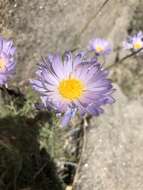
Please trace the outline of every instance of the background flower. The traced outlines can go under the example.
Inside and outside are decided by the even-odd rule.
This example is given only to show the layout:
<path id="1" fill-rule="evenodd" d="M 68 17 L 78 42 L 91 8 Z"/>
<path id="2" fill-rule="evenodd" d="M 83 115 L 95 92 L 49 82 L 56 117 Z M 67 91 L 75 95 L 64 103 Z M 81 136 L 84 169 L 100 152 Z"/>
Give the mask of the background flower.
<path id="1" fill-rule="evenodd" d="M 126 49 L 131 49 L 135 50 L 135 51 L 140 49 L 143 48 L 143 34 L 141 31 L 139 32 L 133 36 L 129 36 L 127 40 L 125 41 L 123 41 L 123 47 Z"/>
<path id="2" fill-rule="evenodd" d="M 14 74 L 15 70 L 15 66 L 14 55 L 16 49 L 13 44 L 13 41 L 9 40 L 6 40 L 1 37 L 0 38 L 0 86 L 4 85 L 7 81 L 10 76 Z"/>
<path id="3" fill-rule="evenodd" d="M 96 54 L 97 55 L 106 55 L 110 53 L 112 49 L 111 46 L 111 44 L 107 41 L 103 39 L 99 38 L 94 38 L 96 39 L 92 39 L 89 43 L 88 48 L 90 51 L 94 51 Z"/>

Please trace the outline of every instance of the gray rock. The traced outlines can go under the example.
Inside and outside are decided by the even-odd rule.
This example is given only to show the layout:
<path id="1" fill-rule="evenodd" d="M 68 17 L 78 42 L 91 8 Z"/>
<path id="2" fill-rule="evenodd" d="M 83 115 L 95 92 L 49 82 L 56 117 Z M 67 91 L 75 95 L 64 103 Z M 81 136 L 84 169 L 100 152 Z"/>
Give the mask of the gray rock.
<path id="1" fill-rule="evenodd" d="M 135 9 L 138 4 L 138 0 L 126 0 L 128 1 L 120 0 L 97 0 L 99 1 L 91 0 L 44 0 L 14 0 L 12 1 L 7 0 L 0 2 L 0 7 L 1 13 L 0 17 L 2 21 L 2 25 L 1 30 L 9 31 L 10 36 L 15 39 L 17 47 L 18 56 L 17 65 L 17 81 L 24 79 L 27 80 L 27 78 L 31 77 L 34 69 L 36 69 L 36 65 L 40 60 L 41 56 L 46 56 L 48 52 L 58 51 L 63 52 L 66 50 L 72 49 L 80 47 L 85 48 L 87 45 L 88 41 L 96 35 L 100 37 L 106 37 L 115 42 L 115 47 L 119 45 L 126 34 L 126 31 Z M 114 60 L 115 56 L 113 53 L 112 59 L 111 57 L 110 62 Z"/>
<path id="2" fill-rule="evenodd" d="M 76 190 L 139 190 L 143 189 L 143 130 L 143 105 L 142 100 L 134 101 L 129 101 L 118 88 L 115 95 L 116 101 L 114 105 L 110 106 L 106 109 L 105 114 L 96 119 L 96 118 L 91 119 L 91 127 L 87 133 L 87 137 L 86 146 L 85 150 L 86 154 L 83 154 L 82 161 L 82 166 L 78 175 L 79 175 L 77 182 Z"/>

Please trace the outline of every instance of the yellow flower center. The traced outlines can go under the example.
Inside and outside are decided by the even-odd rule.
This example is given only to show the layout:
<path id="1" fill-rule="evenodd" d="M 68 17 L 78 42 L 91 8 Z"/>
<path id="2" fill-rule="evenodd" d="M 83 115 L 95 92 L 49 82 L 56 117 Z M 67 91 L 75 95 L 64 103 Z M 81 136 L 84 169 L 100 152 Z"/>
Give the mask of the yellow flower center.
<path id="1" fill-rule="evenodd" d="M 84 89 L 84 85 L 81 80 L 75 79 L 65 79 L 67 80 L 62 80 L 59 85 L 58 89 L 61 96 L 67 99 L 72 100 L 78 99 L 82 94 Z"/>
<path id="2" fill-rule="evenodd" d="M 103 51 L 104 49 L 102 47 L 98 46 L 96 48 L 96 52 L 99 53 Z"/>
<path id="3" fill-rule="evenodd" d="M 140 42 L 136 42 L 133 46 L 134 49 L 138 49 L 142 48 L 142 43 Z"/>
<path id="4" fill-rule="evenodd" d="M 0 71 L 4 70 L 6 65 L 6 63 L 4 59 L 0 58 Z"/>

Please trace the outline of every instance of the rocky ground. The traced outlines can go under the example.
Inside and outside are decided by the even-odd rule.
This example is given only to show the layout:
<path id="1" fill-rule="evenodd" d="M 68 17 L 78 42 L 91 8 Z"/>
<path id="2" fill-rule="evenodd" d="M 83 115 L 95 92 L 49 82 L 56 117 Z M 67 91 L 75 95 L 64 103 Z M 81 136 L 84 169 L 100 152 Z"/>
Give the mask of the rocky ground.
<path id="1" fill-rule="evenodd" d="M 106 109 L 106 114 L 97 119 L 91 119 L 90 128 L 87 133 L 87 138 L 85 151 L 82 157 L 82 162 L 75 185 L 75 190 L 143 190 L 143 184 L 142 180 L 143 176 L 142 168 L 143 164 L 143 151 L 142 147 L 143 141 L 143 129 L 142 131 L 143 121 L 142 117 L 143 109 L 143 84 L 143 75 L 142 56 L 131 58 L 120 64 L 116 64 L 116 58 L 121 58 L 126 55 L 125 51 L 120 50 L 122 40 L 128 35 L 143 29 L 143 4 L 142 0 L 101 0 L 97 1 L 93 0 L 85 0 L 84 2 L 80 0 L 7 0 L 0 0 L 0 32 L 7 37 L 13 37 L 17 46 L 17 68 L 16 83 L 20 85 L 30 77 L 32 77 L 37 64 L 42 56 L 47 55 L 48 52 L 58 51 L 63 52 L 70 49 L 74 49 L 78 47 L 85 48 L 89 40 L 96 36 L 107 38 L 114 44 L 114 50 L 112 55 L 106 61 L 108 66 L 114 64 L 111 68 L 111 76 L 114 82 L 118 85 L 116 95 L 117 102 L 111 107 Z"/>
<path id="2" fill-rule="evenodd" d="M 143 189 L 143 181 L 142 183 L 143 175 L 143 158 L 142 160 L 143 152 L 143 146 L 142 148 L 143 140 L 143 116 L 143 100 L 129 100 L 120 90 L 116 85 L 117 90 L 115 96 L 118 102 L 111 107 L 107 107 L 105 115 L 97 119 L 93 118 L 90 123 L 89 130 L 87 127 L 87 135 L 85 151 L 82 157 L 82 166 L 79 172 L 75 186 L 77 190 L 100 190 L 132 190 L 136 189 L 139 190 Z"/>

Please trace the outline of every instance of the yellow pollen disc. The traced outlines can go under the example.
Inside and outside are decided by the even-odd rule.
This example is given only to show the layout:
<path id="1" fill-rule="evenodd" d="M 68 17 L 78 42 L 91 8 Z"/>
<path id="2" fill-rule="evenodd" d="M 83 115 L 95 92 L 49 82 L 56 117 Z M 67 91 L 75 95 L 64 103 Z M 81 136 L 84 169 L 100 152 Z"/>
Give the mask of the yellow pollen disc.
<path id="1" fill-rule="evenodd" d="M 58 89 L 61 96 L 67 99 L 72 100 L 78 99 L 82 94 L 84 89 L 84 84 L 82 83 L 83 82 L 77 79 L 68 79 L 66 80 L 62 80 L 59 85 Z"/>
<path id="2" fill-rule="evenodd" d="M 0 58 L 0 71 L 4 70 L 5 68 L 5 64 L 6 66 L 5 60 Z"/>
<path id="3" fill-rule="evenodd" d="M 136 42 L 133 47 L 134 49 L 138 49 L 142 48 L 142 43 L 140 42 Z"/>
<path id="4" fill-rule="evenodd" d="M 104 49 L 102 47 L 98 46 L 96 48 L 96 52 L 100 52 L 99 53 L 103 51 Z"/>

